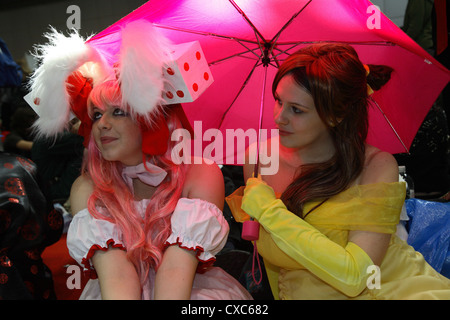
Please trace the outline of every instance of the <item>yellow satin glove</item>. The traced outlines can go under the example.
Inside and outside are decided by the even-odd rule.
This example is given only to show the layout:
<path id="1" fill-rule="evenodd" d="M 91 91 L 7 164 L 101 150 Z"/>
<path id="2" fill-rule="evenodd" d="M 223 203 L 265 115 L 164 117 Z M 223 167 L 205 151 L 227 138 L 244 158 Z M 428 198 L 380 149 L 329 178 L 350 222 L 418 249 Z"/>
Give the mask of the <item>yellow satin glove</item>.
<path id="1" fill-rule="evenodd" d="M 267 205 L 271 205 L 272 202 L 277 200 L 274 190 L 268 184 L 258 177 L 259 178 L 249 178 L 247 181 L 243 196 L 241 208 L 251 217 L 259 221 L 259 219 Z M 247 209 L 249 210 L 244 209 L 244 205 Z"/>
<path id="2" fill-rule="evenodd" d="M 273 189 L 259 178 L 250 178 L 247 182 L 241 208 L 260 223 L 271 236 L 278 247 L 289 256 L 325 282 L 350 297 L 354 297 L 360 294 L 365 288 L 368 275 L 367 270 L 373 263 L 369 256 L 359 246 L 349 241 L 345 248 L 335 243 L 311 225 L 288 210 L 282 201 L 276 198 Z"/>

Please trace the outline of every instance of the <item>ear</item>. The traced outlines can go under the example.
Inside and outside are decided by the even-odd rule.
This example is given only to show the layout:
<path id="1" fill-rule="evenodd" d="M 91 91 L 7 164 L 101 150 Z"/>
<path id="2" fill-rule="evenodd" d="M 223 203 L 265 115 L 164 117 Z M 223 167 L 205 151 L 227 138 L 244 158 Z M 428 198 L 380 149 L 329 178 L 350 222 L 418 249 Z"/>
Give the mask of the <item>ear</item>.
<path id="1" fill-rule="evenodd" d="M 330 118 L 327 122 L 328 126 L 332 127 L 336 127 L 338 125 L 342 122 L 343 118 L 336 118 L 335 120 L 331 119 Z"/>
<path id="2" fill-rule="evenodd" d="M 165 81 L 163 75 L 163 68 L 170 59 L 170 42 L 150 23 L 143 21 L 136 21 L 126 25 L 122 32 L 122 41 L 120 53 L 120 62 L 118 68 L 120 85 L 124 104 L 129 105 L 132 112 L 142 116 L 146 116 L 164 102 L 162 95 Z"/>
<path id="3" fill-rule="evenodd" d="M 95 49 L 85 44 L 85 40 L 75 31 L 67 37 L 61 33 L 52 28 L 50 33 L 45 34 L 49 41 L 48 43 L 37 47 L 35 55 L 42 63 L 32 76 L 29 84 L 31 91 L 31 99 L 35 103 L 36 113 L 40 115 L 32 127 L 36 130 L 37 136 L 55 136 L 66 128 L 68 124 L 70 113 L 70 97 L 67 91 L 66 82 L 68 77 L 83 64 L 88 61 L 99 61 L 100 59 Z"/>

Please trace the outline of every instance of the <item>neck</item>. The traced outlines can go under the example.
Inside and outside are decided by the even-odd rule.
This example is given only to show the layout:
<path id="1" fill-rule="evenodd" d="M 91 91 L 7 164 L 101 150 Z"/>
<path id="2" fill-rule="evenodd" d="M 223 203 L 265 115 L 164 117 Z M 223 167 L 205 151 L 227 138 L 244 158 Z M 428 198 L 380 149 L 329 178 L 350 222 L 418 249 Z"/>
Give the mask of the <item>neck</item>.
<path id="1" fill-rule="evenodd" d="M 121 162 L 124 167 L 130 167 L 137 166 L 142 163 L 146 162 L 147 160 L 146 156 L 142 153 L 141 154 L 139 157 L 130 157 L 127 159 L 122 159 L 122 161 Z"/>
<path id="2" fill-rule="evenodd" d="M 133 179 L 134 199 L 138 201 L 141 200 L 146 199 L 150 199 L 156 191 L 156 187 L 151 186 L 146 184 L 140 180 L 136 178 L 134 179 Z"/>

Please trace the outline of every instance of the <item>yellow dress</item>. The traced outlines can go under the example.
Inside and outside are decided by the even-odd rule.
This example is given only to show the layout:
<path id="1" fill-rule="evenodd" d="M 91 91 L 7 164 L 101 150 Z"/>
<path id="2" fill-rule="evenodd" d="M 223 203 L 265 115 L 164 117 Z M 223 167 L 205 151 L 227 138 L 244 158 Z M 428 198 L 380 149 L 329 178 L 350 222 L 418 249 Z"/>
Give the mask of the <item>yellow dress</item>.
<path id="1" fill-rule="evenodd" d="M 307 216 L 304 220 L 317 229 L 331 240 L 343 247 L 347 246 L 349 230 L 369 231 L 393 234 L 385 257 L 378 269 L 367 269 L 367 284 L 364 290 L 355 297 L 350 297 L 323 281 L 279 249 L 268 232 L 262 226 L 257 244 L 258 251 L 263 258 L 272 292 L 276 299 L 423 299 L 450 299 L 450 280 L 435 271 L 424 259 L 422 255 L 404 241 L 398 238 L 395 234 L 402 206 L 404 201 L 405 187 L 404 183 L 380 183 L 368 185 L 360 185 L 352 187 L 329 199 Z M 236 220 L 242 222 L 250 218 L 241 208 L 243 186 L 227 198 L 227 202 Z M 313 202 L 305 204 L 305 213 L 315 206 L 319 202 Z"/>

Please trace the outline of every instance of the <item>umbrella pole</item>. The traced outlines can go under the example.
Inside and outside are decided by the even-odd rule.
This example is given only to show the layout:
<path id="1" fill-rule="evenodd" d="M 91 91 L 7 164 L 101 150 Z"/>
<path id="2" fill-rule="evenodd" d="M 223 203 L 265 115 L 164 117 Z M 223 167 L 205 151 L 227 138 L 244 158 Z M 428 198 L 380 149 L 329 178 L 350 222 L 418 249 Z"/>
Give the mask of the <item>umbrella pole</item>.
<path id="1" fill-rule="evenodd" d="M 255 165 L 254 172 L 254 177 L 258 177 L 259 169 L 259 154 L 260 146 L 261 132 L 263 117 L 264 106 L 265 96 L 266 85 L 267 75 L 268 65 L 264 65 L 264 73 L 262 90 L 261 101 L 259 119 L 258 133 L 257 142 L 257 148 Z"/>

